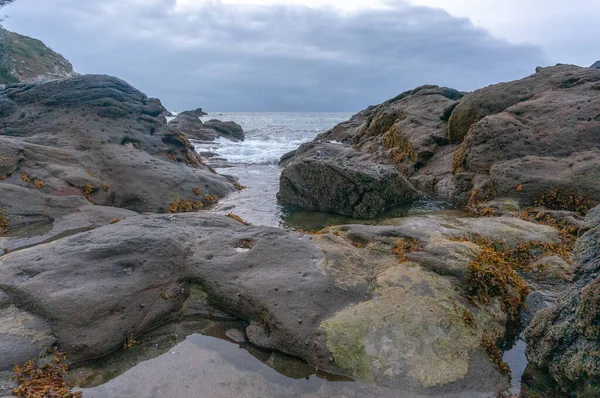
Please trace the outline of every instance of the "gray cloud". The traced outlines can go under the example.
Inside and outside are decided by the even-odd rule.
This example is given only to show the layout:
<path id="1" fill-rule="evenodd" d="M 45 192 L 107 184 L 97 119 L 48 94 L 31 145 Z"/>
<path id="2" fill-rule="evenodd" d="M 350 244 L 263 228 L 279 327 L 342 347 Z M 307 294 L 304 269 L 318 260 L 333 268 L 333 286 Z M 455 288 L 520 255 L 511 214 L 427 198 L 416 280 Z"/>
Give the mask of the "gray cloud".
<path id="1" fill-rule="evenodd" d="M 354 111 L 379 102 L 421 84 L 440 84 L 463 90 L 471 90 L 491 83 L 523 77 L 545 62 L 543 52 L 535 46 L 516 45 L 494 38 L 485 31 L 475 27 L 466 19 L 454 18 L 442 10 L 413 6 L 398 0 L 387 10 L 368 10 L 344 15 L 332 9 L 316 9 L 294 6 L 255 6 L 225 5 L 214 0 L 195 10 L 178 11 L 173 0 L 105 0 L 98 2 L 75 0 L 20 0 L 6 12 L 11 16 L 5 23 L 6 28 L 42 39 L 54 49 L 67 57 L 80 73 L 105 73 L 120 77 L 152 96 L 159 97 L 168 108 L 180 110 L 201 106 L 209 110 L 254 111 Z"/>

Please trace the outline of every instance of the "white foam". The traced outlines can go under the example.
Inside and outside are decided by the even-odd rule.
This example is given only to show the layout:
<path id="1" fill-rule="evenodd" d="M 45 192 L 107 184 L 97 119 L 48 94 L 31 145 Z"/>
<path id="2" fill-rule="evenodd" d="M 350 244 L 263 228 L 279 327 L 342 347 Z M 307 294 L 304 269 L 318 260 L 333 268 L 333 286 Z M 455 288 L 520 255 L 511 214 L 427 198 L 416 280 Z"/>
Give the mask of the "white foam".
<path id="1" fill-rule="evenodd" d="M 310 141 L 314 137 L 308 136 L 302 139 L 291 139 L 284 137 L 264 137 L 258 138 L 251 137 L 242 142 L 233 142 L 224 138 L 220 138 L 211 143 L 201 142 L 193 142 L 197 152 L 214 152 L 231 163 L 260 164 L 277 164 L 282 155 L 293 150 L 297 149 L 300 144 Z"/>

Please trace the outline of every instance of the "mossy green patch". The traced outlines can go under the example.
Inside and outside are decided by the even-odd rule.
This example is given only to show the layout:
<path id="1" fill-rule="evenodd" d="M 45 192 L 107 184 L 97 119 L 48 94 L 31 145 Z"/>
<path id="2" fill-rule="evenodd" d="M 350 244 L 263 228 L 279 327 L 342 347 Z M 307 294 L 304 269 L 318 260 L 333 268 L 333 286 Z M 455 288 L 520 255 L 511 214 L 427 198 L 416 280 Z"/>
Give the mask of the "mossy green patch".
<path id="1" fill-rule="evenodd" d="M 501 328 L 502 324 L 494 321 L 494 317 L 474 307 L 467 307 L 449 280 L 417 267 L 409 268 L 406 263 L 384 271 L 378 278 L 373 299 L 353 306 L 336 314 L 321 325 L 326 335 L 328 348 L 332 354 L 337 365 L 359 380 L 366 382 L 374 381 L 388 383 L 395 383 L 402 379 L 417 381 L 425 388 L 439 386 L 458 381 L 467 376 L 472 351 L 481 350 L 480 341 L 484 331 Z M 463 316 L 467 312 L 472 315 L 472 322 L 466 323 Z"/>

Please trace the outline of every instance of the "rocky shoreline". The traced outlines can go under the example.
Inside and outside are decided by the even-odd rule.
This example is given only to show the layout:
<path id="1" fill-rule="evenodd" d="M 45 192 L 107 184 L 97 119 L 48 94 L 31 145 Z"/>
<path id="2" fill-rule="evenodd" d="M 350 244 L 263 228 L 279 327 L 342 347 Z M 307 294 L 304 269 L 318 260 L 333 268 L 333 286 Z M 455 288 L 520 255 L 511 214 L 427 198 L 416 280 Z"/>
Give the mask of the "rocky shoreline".
<path id="1" fill-rule="evenodd" d="M 355 217 L 358 223 L 309 232 L 245 225 L 238 219 L 207 212 L 211 205 L 240 187 L 233 178 L 217 174 L 195 151 L 189 140 L 244 139 L 243 128 L 232 122 L 200 121 L 201 110 L 183 112 L 167 124 L 165 107 L 117 78 L 93 74 L 48 82 L 12 85 L 0 90 L 0 325 L 0 371 L 9 372 L 16 365 L 41 357 L 54 346 L 76 364 L 127 349 L 148 330 L 172 321 L 218 316 L 242 325 L 242 338 L 254 347 L 281 352 L 300 359 L 316 369 L 355 380 L 375 396 L 406 394 L 425 396 L 493 396 L 510 388 L 509 372 L 500 349 L 525 329 L 529 362 L 523 392 L 594 396 L 600 385 L 600 361 L 598 357 L 598 300 L 600 169 L 600 70 L 557 64 L 516 82 L 502 83 L 469 93 L 425 85 L 360 113 L 283 158 L 279 200 L 289 205 Z M 427 195 L 450 201 L 467 209 L 385 220 L 374 226 L 358 221 Z"/>

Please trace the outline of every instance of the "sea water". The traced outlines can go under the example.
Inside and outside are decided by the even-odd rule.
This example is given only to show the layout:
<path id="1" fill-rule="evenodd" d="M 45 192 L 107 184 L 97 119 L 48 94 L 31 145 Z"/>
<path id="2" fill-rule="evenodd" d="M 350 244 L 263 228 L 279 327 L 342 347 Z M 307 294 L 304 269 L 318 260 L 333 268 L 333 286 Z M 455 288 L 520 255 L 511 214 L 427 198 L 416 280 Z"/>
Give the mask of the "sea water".
<path id="1" fill-rule="evenodd" d="M 354 219 L 338 215 L 305 210 L 283 206 L 277 202 L 276 195 L 279 189 L 279 181 L 282 169 L 278 164 L 281 156 L 297 148 L 303 143 L 312 141 L 317 135 L 350 118 L 353 113 L 236 113 L 216 112 L 202 118 L 203 122 L 214 118 L 224 121 L 233 121 L 241 125 L 246 133 L 246 139 L 242 142 L 234 142 L 225 138 L 209 142 L 192 141 L 197 151 L 201 154 L 212 153 L 212 157 L 205 156 L 208 164 L 212 166 L 220 173 L 234 176 L 245 189 L 223 198 L 212 211 L 224 214 L 233 213 L 254 225 L 278 227 L 290 229 L 316 230 L 328 225 L 335 225 L 358 222 Z M 376 223 L 386 218 L 425 213 L 447 208 L 449 204 L 427 198 L 390 211 L 373 220 L 360 222 Z"/>
<path id="2" fill-rule="evenodd" d="M 198 153 L 209 152 L 219 154 L 215 157 L 206 159 L 207 163 L 213 166 L 221 174 L 227 174 L 236 177 L 246 189 L 230 195 L 219 202 L 214 211 L 221 213 L 232 212 L 255 225 L 279 227 L 289 227 L 288 218 L 291 214 L 290 210 L 277 203 L 276 197 L 279 187 L 281 168 L 278 164 L 282 155 L 297 148 L 303 143 L 311 141 L 319 134 L 350 118 L 353 113 L 293 113 L 285 112 L 263 113 L 236 113 L 216 112 L 202 118 L 203 122 L 214 118 L 224 121 L 234 121 L 242 126 L 246 134 L 246 139 L 242 142 L 234 142 L 224 138 L 209 142 L 193 142 Z"/>

